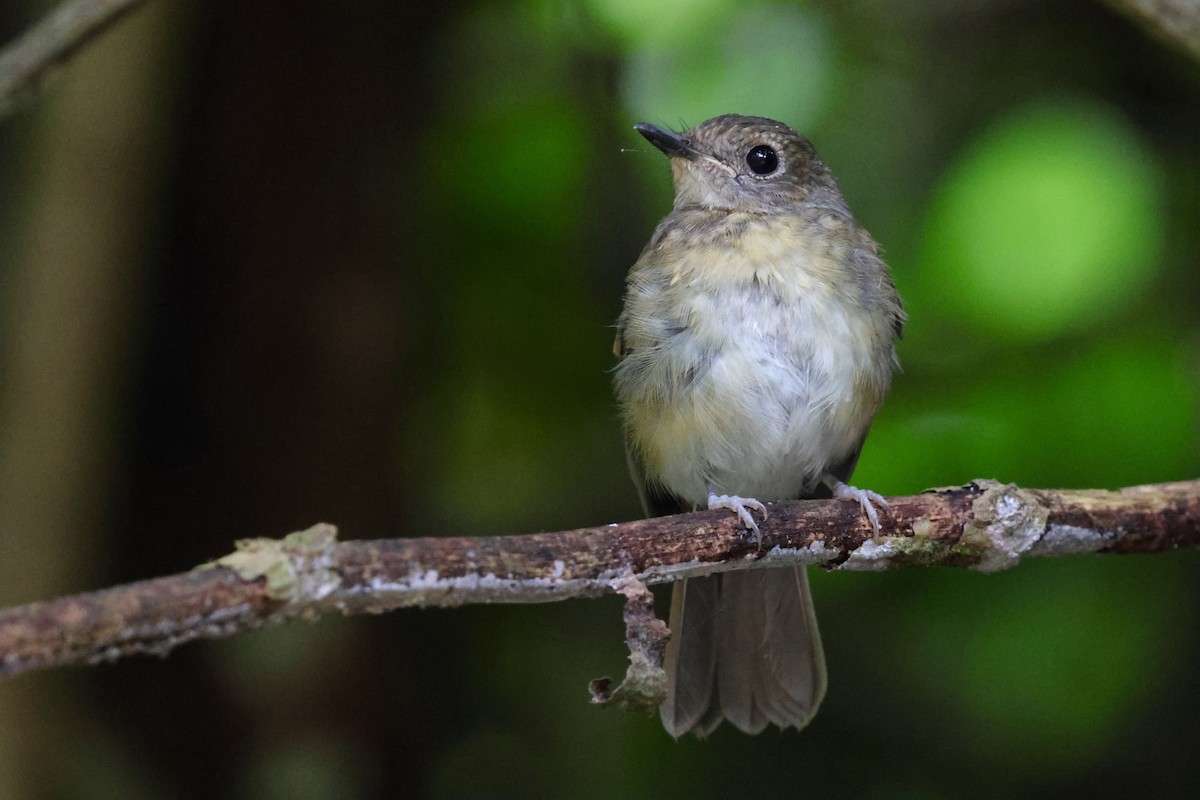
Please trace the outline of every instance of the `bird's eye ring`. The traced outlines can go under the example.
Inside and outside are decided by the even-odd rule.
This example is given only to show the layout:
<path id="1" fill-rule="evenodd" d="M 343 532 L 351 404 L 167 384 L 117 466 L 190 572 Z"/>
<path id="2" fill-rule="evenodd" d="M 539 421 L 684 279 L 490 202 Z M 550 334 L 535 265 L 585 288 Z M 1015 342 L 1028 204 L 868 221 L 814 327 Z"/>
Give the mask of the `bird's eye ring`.
<path id="1" fill-rule="evenodd" d="M 779 160 L 775 150 L 767 145 L 757 145 L 748 151 L 745 158 L 747 164 L 752 172 L 761 176 L 769 175 L 777 170 L 779 164 Z"/>

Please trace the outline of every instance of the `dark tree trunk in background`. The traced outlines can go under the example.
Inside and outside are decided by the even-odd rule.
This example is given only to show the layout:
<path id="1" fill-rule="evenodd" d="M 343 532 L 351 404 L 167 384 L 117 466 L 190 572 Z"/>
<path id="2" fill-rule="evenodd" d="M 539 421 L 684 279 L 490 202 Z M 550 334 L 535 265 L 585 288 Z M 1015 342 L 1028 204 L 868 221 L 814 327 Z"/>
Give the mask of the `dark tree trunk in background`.
<path id="1" fill-rule="evenodd" d="M 435 82 L 425 78 L 433 32 L 453 16 L 446 8 L 381 2 L 345 5 L 225 2 L 204 7 L 184 69 L 198 76 L 180 107 L 179 173 L 171 177 L 170 206 L 146 335 L 135 416 L 128 421 L 127 493 L 110 526 L 127 537 L 116 548 L 111 580 L 126 580 L 186 567 L 227 550 L 231 539 L 337 518 L 347 535 L 400 535 L 405 529 L 407 496 L 400 461 L 403 411 L 422 384 L 402 378 L 417 365 L 438 361 L 437 342 L 411 326 L 411 308 L 439 303 L 431 270 L 410 267 L 420 256 L 404 223 L 423 213 L 418 190 L 406 181 L 405 164 L 415 156 Z M 453 649 L 423 616 L 397 615 L 365 632 L 361 625 L 325 633 L 334 640 L 295 655 L 322 665 L 273 686 L 270 673 L 295 667 L 194 648 L 165 673 L 152 662 L 86 676 L 102 684 L 112 712 L 155 763 L 181 771 L 159 777 L 179 795 L 219 796 L 248 779 L 241 771 L 256 752 L 271 747 L 301 751 L 325 729 L 354 741 L 360 782 L 403 781 L 404 773 L 382 769 L 390 754 L 435 746 L 435 737 L 417 737 L 400 722 L 407 704 L 432 702 L 420 693 L 423 669 L 442 669 L 435 654 Z M 401 641 L 420 641 L 427 658 L 378 656 Z M 214 685 L 211 660 L 220 658 L 227 683 Z M 371 697 L 368 689 L 393 686 L 398 697 Z M 380 701 L 397 707 L 397 715 L 370 713 Z M 255 704 L 235 692 L 248 686 Z"/>

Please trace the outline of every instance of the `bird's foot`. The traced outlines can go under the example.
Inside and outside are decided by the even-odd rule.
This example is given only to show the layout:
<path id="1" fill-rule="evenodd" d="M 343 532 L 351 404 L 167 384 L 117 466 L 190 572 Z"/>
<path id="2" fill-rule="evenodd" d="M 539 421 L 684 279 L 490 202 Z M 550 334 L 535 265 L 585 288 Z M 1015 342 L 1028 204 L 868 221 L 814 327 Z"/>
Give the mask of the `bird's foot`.
<path id="1" fill-rule="evenodd" d="M 845 483 L 834 476 L 827 474 L 821 479 L 824 484 L 830 488 L 835 498 L 852 499 L 858 502 L 862 510 L 870 522 L 874 534 L 877 538 L 881 532 L 877 507 L 886 510 L 890 510 L 890 506 L 884 497 L 873 491 L 856 488 Z"/>
<path id="2" fill-rule="evenodd" d="M 708 510 L 727 509 L 735 512 L 743 526 L 754 533 L 757 541 L 759 537 L 759 528 L 751 512 L 755 511 L 759 512 L 765 521 L 767 514 L 767 510 L 764 504 L 753 498 L 745 498 L 734 495 L 717 495 L 710 488 L 707 503 Z"/>

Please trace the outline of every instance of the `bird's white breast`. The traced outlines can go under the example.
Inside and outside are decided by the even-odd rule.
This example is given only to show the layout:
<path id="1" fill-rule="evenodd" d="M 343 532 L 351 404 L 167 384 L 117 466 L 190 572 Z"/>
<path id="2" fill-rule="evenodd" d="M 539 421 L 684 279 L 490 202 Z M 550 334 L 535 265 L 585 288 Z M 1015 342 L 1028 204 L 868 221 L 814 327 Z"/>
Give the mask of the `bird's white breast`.
<path id="1" fill-rule="evenodd" d="M 622 326 L 631 351 L 618 368 L 617 385 L 629 434 L 650 479 L 689 502 L 702 506 L 709 491 L 773 500 L 795 497 L 811 488 L 824 472 L 847 457 L 859 444 L 886 388 L 890 363 L 879 386 L 879 326 L 842 286 L 838 262 L 813 246 L 804 229 L 751 224 L 730 244 L 672 249 L 668 237 L 659 261 L 632 280 Z"/>

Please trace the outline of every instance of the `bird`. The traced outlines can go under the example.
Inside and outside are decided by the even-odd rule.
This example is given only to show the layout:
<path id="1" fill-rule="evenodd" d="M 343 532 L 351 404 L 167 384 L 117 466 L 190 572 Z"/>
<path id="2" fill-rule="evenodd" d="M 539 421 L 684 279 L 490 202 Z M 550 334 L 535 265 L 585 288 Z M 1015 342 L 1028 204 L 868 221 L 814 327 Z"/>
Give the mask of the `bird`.
<path id="1" fill-rule="evenodd" d="M 634 129 L 670 159 L 675 201 L 628 273 L 614 347 L 613 384 L 625 435 L 628 464 L 647 517 L 701 509 L 730 509 L 749 533 L 757 536 L 769 502 L 830 496 L 855 500 L 877 533 L 887 502 L 880 494 L 848 485 L 868 431 L 899 366 L 895 343 L 902 337 L 907 314 L 875 240 L 853 216 L 830 170 L 809 141 L 782 121 L 728 113 L 679 132 L 642 122 Z M 725 720 L 744 733 L 758 734 L 768 726 L 803 728 L 818 710 L 827 686 L 825 659 L 804 566 L 736 570 L 675 583 L 668 626 L 672 634 L 663 659 L 669 687 L 659 715 L 670 736 L 708 736 Z"/>

